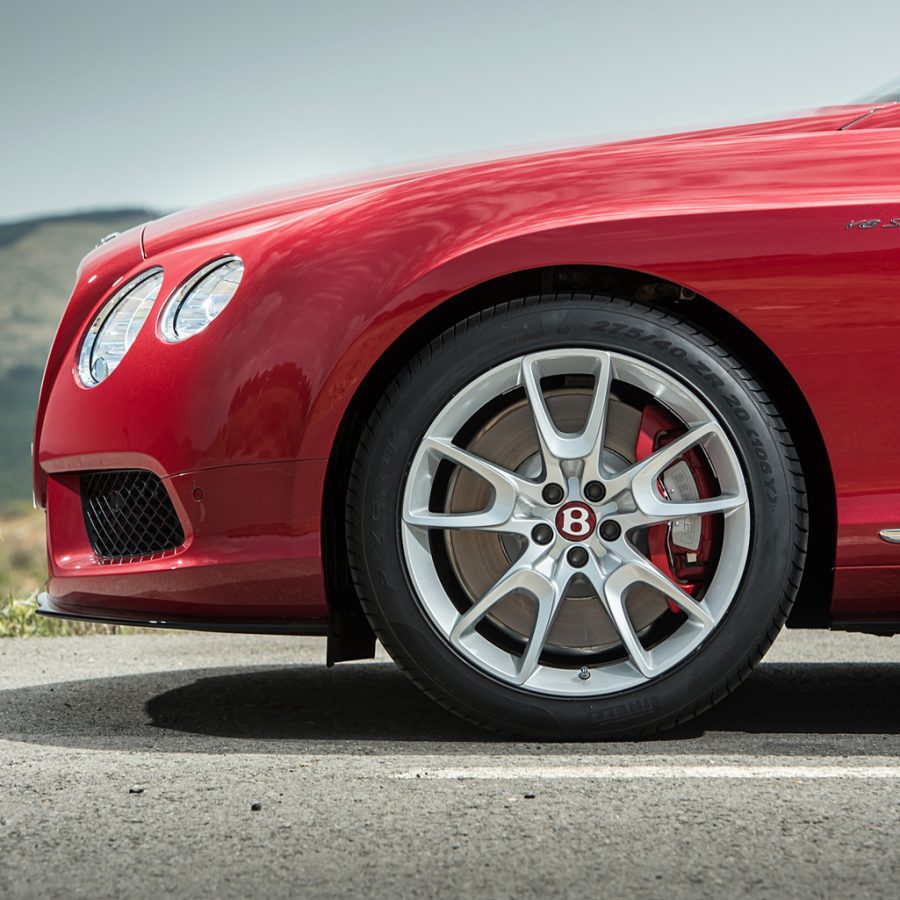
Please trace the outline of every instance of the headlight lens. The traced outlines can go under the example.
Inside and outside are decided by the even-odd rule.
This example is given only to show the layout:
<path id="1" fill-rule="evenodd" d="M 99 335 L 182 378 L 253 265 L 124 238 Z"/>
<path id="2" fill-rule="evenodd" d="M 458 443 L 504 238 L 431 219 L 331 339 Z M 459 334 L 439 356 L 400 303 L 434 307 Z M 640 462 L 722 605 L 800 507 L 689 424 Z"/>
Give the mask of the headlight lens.
<path id="1" fill-rule="evenodd" d="M 217 261 L 203 268 L 177 289 L 166 305 L 161 315 L 159 326 L 160 334 L 166 341 L 175 342 L 191 337 L 201 331 L 221 312 L 231 299 L 239 286 L 244 270 L 243 262 L 238 257 L 229 257 Z"/>
<path id="2" fill-rule="evenodd" d="M 79 357 L 78 371 L 81 382 L 87 387 L 93 387 L 105 380 L 119 364 L 133 343 L 143 324 L 149 315 L 163 282 L 163 269 L 156 268 L 146 271 L 129 282 L 113 295 L 96 316 L 85 337 Z"/>

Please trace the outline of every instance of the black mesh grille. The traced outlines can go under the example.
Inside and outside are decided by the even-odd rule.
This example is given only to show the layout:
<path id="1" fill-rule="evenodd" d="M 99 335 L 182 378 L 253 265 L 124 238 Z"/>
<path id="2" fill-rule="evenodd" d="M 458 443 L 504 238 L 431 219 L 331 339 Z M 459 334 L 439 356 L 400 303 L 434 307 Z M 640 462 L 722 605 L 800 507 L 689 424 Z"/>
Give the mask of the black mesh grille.
<path id="1" fill-rule="evenodd" d="M 112 470 L 81 475 L 81 496 L 87 530 L 93 550 L 98 557 L 121 560 L 150 556 L 173 550 L 184 543 L 184 532 L 170 498 L 159 477 L 152 472 L 140 470 Z"/>

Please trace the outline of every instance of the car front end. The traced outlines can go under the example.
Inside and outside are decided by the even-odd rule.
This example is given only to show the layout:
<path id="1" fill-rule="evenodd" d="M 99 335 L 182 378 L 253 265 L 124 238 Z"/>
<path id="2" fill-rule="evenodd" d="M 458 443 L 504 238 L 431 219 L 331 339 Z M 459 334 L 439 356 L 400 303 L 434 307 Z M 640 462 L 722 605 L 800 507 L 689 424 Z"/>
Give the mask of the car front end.
<path id="1" fill-rule="evenodd" d="M 49 358 L 40 397 L 34 447 L 35 501 L 46 510 L 49 581 L 40 603 L 42 613 L 122 623 L 298 633 L 324 633 L 327 617 L 319 549 L 319 515 L 326 460 L 298 457 L 306 376 L 296 361 L 293 345 L 272 332 L 290 301 L 263 276 L 272 265 L 267 231 L 278 232 L 279 217 L 201 237 L 188 234 L 160 253 L 148 253 L 144 227 L 106 241 L 84 259 Z"/>

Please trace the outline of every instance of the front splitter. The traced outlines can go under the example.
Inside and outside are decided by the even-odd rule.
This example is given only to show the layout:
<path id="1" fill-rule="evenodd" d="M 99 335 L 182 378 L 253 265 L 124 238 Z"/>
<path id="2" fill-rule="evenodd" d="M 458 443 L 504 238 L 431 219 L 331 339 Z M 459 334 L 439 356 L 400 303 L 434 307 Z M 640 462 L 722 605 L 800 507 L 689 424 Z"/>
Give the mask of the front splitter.
<path id="1" fill-rule="evenodd" d="M 37 613 L 48 618 L 70 619 L 110 625 L 254 634 L 271 634 L 313 636 L 326 636 L 328 632 L 327 622 L 306 622 L 283 619 L 257 619 L 241 618 L 207 619 L 177 616 L 149 617 L 126 610 L 74 608 L 62 604 L 48 593 L 43 592 L 38 595 Z"/>

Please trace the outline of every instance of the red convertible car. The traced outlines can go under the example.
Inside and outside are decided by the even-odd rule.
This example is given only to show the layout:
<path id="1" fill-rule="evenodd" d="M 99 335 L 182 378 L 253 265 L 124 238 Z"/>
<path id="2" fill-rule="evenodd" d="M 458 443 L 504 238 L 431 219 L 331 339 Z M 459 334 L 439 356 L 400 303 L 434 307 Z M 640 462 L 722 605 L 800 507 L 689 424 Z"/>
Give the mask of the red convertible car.
<path id="1" fill-rule="evenodd" d="M 50 578 L 39 604 L 46 615 L 142 625 L 328 636 L 328 662 L 370 657 L 377 638 L 414 682 L 451 711 L 499 732 L 565 738 L 638 737 L 684 721 L 734 690 L 766 652 L 782 625 L 892 633 L 900 630 L 900 423 L 891 399 L 900 376 L 900 103 L 833 108 L 788 120 L 482 162 L 324 189 L 282 189 L 182 212 L 108 239 L 84 259 L 49 357 L 37 414 L 34 454 L 35 500 L 46 510 Z"/>

